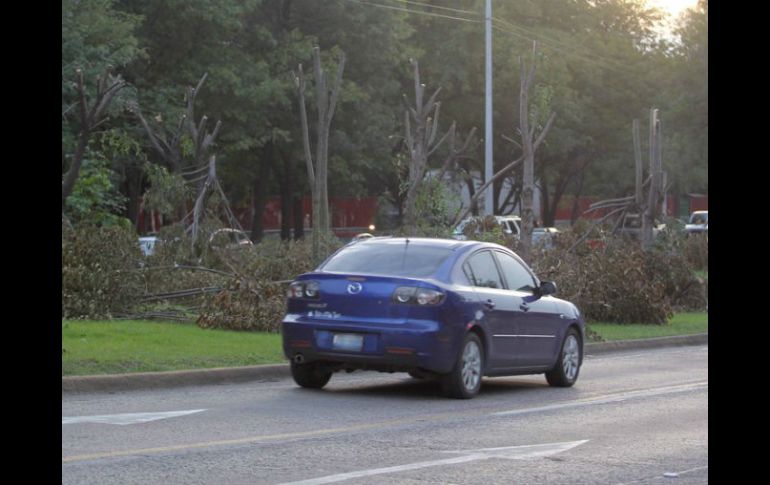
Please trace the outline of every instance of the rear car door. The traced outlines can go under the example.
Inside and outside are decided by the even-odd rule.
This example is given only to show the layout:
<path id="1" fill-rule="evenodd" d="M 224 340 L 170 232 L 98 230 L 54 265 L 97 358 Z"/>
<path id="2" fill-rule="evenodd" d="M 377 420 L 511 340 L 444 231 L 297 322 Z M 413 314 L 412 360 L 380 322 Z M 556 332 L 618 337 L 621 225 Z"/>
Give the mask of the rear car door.
<path id="1" fill-rule="evenodd" d="M 471 255 L 464 264 L 464 269 L 469 277 L 473 282 L 476 295 L 483 307 L 483 315 L 476 320 L 483 320 L 489 334 L 490 348 L 488 352 L 488 361 L 491 368 L 509 368 L 515 366 L 515 351 L 513 337 L 516 333 L 515 309 L 521 304 L 520 299 L 506 290 L 497 264 L 491 250 L 482 250 Z"/>

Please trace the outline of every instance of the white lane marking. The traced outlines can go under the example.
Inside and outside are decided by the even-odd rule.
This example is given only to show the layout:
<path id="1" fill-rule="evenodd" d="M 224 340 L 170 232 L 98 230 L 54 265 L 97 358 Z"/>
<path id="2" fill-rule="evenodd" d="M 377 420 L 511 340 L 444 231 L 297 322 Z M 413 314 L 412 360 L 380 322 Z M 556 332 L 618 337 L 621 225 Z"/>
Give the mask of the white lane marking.
<path id="1" fill-rule="evenodd" d="M 530 408 L 518 409 L 493 413 L 490 415 L 497 416 L 503 416 L 516 415 L 571 408 L 612 403 L 621 402 L 632 399 L 656 396 L 675 393 L 689 392 L 695 390 L 708 389 L 708 381 L 690 384 L 618 393 L 584 400 Z"/>
<path id="2" fill-rule="evenodd" d="M 207 410 L 205 409 L 198 409 L 194 410 L 190 410 L 163 412 L 139 413 L 133 413 L 105 415 L 70 417 L 62 417 L 62 425 L 80 423 L 95 423 L 104 424 L 127 425 L 148 422 L 163 419 L 193 414 Z"/>
<path id="3" fill-rule="evenodd" d="M 469 450 L 446 451 L 443 453 L 460 453 L 464 455 L 459 457 L 439 460 L 434 460 L 403 465 L 338 474 L 294 482 L 288 482 L 280 485 L 318 485 L 343 481 L 351 479 L 412 470 L 443 465 L 449 465 L 493 458 L 516 459 L 529 459 L 548 456 L 566 451 L 587 442 L 589 440 L 533 445 L 515 446 Z"/>
<path id="4" fill-rule="evenodd" d="M 704 470 L 710 468 L 707 466 L 698 467 L 678 472 L 667 472 L 662 475 L 665 478 L 679 478 L 679 476 L 696 471 Z M 652 476 L 640 478 L 629 482 L 623 482 L 614 485 L 628 485 L 633 483 L 637 483 L 654 479 L 658 477 L 657 474 L 656 476 Z"/>

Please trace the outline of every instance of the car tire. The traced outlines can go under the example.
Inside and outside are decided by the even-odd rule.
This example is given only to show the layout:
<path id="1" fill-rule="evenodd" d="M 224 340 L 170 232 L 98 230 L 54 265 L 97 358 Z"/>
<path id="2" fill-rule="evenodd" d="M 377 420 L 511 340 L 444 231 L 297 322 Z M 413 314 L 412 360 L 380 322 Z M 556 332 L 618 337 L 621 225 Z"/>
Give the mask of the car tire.
<path id="1" fill-rule="evenodd" d="M 581 360 L 582 362 L 580 339 L 578 332 L 574 328 L 570 328 L 567 332 L 561 346 L 557 362 L 553 369 L 545 373 L 546 379 L 549 385 L 556 387 L 571 387 L 576 382 L 579 375 Z"/>
<path id="2" fill-rule="evenodd" d="M 442 386 L 445 396 L 461 399 L 469 399 L 475 397 L 480 391 L 483 373 L 484 351 L 483 346 L 478 336 L 473 333 L 469 333 L 464 340 L 457 360 L 453 369 L 450 373 L 444 375 L 442 379 Z"/>
<path id="3" fill-rule="evenodd" d="M 324 387 L 331 378 L 332 372 L 322 368 L 320 363 L 304 363 L 300 364 L 292 361 L 290 365 L 291 369 L 291 373 L 294 380 L 298 385 L 305 388 L 320 389 Z"/>

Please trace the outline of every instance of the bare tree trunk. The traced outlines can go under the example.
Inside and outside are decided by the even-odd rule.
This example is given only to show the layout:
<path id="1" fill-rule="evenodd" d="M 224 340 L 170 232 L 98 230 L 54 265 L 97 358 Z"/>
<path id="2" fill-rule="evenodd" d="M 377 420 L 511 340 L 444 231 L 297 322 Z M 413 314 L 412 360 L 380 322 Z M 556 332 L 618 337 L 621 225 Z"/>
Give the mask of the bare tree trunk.
<path id="1" fill-rule="evenodd" d="M 574 198 L 573 207 L 571 212 L 570 225 L 574 225 L 574 224 L 579 216 L 579 205 L 582 194 L 584 184 L 585 176 L 585 170 L 582 170 L 578 182 L 578 186 Z"/>
<path id="2" fill-rule="evenodd" d="M 301 63 L 295 78 L 295 84 L 299 93 L 301 125 L 303 134 L 303 145 L 308 175 L 313 201 L 313 224 L 312 247 L 314 260 L 319 261 L 322 257 L 321 239 L 329 233 L 330 227 L 327 184 L 328 170 L 328 139 L 330 132 L 330 126 L 335 110 L 345 64 L 345 55 L 342 53 L 336 77 L 330 91 L 327 86 L 326 75 L 322 68 L 319 47 L 314 47 L 313 56 L 317 108 L 318 112 L 317 125 L 316 158 L 315 163 L 312 158 L 310 146 L 308 124 L 304 96 L 305 82 Z"/>
<path id="3" fill-rule="evenodd" d="M 292 176 L 290 169 L 290 162 L 287 158 L 283 157 L 282 163 L 283 167 L 280 179 L 282 181 L 279 183 L 280 189 L 281 214 L 280 235 L 281 240 L 286 241 L 291 240 L 291 222 L 292 224 L 291 212 Z"/>
<path id="4" fill-rule="evenodd" d="M 651 109 L 650 116 L 650 145 L 649 149 L 650 165 L 650 179 L 651 181 L 648 196 L 647 206 L 642 219 L 642 245 L 646 248 L 652 245 L 653 241 L 659 189 L 659 184 L 658 149 L 660 124 L 658 118 L 658 109 Z"/>
<path id="5" fill-rule="evenodd" d="M 294 239 L 299 240 L 304 238 L 304 225 L 303 202 L 301 195 L 294 193 L 292 196 L 292 205 L 293 209 L 292 211 L 293 217 L 294 235 Z"/>
<path id="6" fill-rule="evenodd" d="M 252 220 L 252 226 L 250 236 L 251 240 L 255 243 L 261 242 L 264 236 L 263 216 L 267 202 L 267 193 L 270 164 L 264 157 L 260 162 L 258 174 L 254 179 L 252 189 L 252 205 L 253 209 Z"/>
<path id="7" fill-rule="evenodd" d="M 529 70 L 525 69 L 525 62 L 520 57 L 521 76 L 519 102 L 520 101 L 519 117 L 520 131 L 522 141 L 523 157 L 522 202 L 521 218 L 522 223 L 520 252 L 519 256 L 527 262 L 531 262 L 531 250 L 533 223 L 534 164 L 534 149 L 530 132 L 529 119 L 529 105 L 528 96 L 531 85 L 534 78 L 536 62 L 536 43 L 533 41 L 532 62 Z"/>

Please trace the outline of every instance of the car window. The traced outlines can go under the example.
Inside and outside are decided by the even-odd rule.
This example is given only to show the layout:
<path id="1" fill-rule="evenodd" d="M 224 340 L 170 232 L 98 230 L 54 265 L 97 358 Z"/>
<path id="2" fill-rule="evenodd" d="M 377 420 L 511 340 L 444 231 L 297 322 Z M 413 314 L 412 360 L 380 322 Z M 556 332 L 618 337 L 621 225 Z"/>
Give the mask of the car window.
<path id="1" fill-rule="evenodd" d="M 425 277 L 433 274 L 438 268 L 452 253 L 452 249 L 432 246 L 424 246 L 413 244 L 396 244 L 390 243 L 380 244 L 362 243 L 343 248 L 324 265 L 320 270 L 330 272 L 370 274 L 393 276 L 416 277 Z"/>
<path id="2" fill-rule="evenodd" d="M 467 263 L 471 270 L 474 285 L 479 287 L 500 288 L 504 288 L 496 265 L 492 255 L 489 251 L 483 251 L 470 257 Z"/>
<path id="3" fill-rule="evenodd" d="M 500 252 L 495 253 L 508 285 L 508 289 L 530 292 L 534 290 L 536 283 L 529 271 L 510 255 Z"/>

